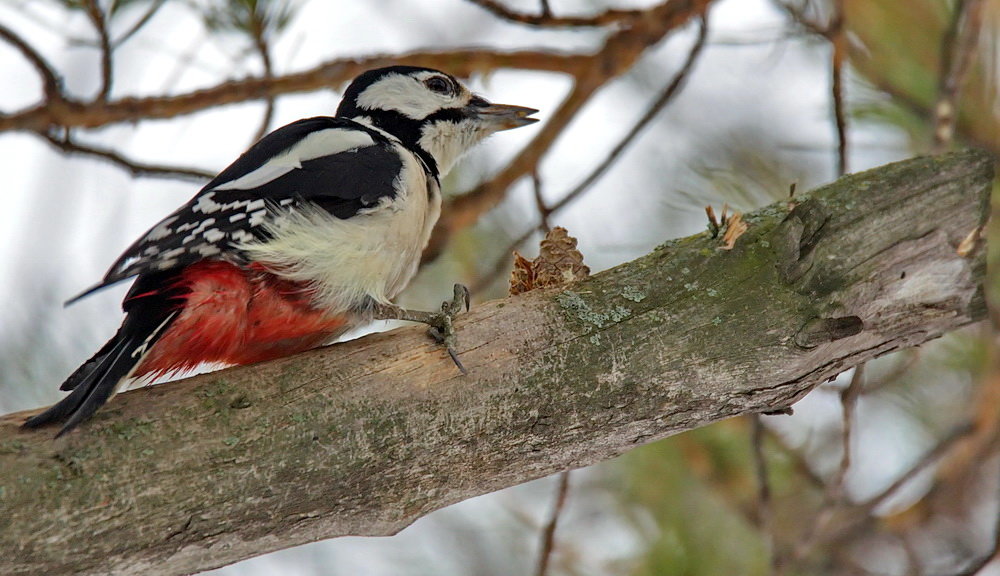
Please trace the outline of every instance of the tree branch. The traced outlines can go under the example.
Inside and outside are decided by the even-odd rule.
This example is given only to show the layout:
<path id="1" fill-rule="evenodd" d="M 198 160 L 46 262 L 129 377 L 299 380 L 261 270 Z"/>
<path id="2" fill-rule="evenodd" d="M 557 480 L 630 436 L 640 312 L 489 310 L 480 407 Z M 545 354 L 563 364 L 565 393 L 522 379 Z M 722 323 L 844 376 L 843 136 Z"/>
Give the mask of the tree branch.
<path id="1" fill-rule="evenodd" d="M 553 16 L 546 10 L 547 5 L 543 4 L 542 13 L 538 15 L 515 11 L 494 0 L 467 0 L 470 2 L 488 11 L 499 18 L 527 25 L 543 27 L 589 27 L 614 25 L 643 16 L 644 12 L 639 10 L 608 9 L 594 16 L 560 17 Z"/>
<path id="2" fill-rule="evenodd" d="M 54 125 L 71 128 L 95 128 L 112 124 L 154 119 L 165 119 L 194 113 L 210 108 L 280 95 L 330 89 L 344 84 L 368 69 L 398 64 L 441 68 L 460 76 L 501 68 L 517 68 L 575 74 L 591 59 L 586 55 L 532 51 L 500 52 L 482 49 L 471 49 L 442 52 L 417 52 L 400 55 L 379 55 L 350 59 L 335 59 L 305 71 L 267 78 L 257 77 L 228 81 L 212 87 L 181 94 L 139 98 L 127 97 L 100 102 L 83 102 L 68 99 L 64 102 L 41 102 L 34 106 L 0 116 L 0 131 L 23 130 L 39 131 Z"/>
<path id="3" fill-rule="evenodd" d="M 294 545 L 347 534 L 392 534 L 430 511 L 461 500 L 564 470 L 608 459 L 643 443 L 736 415 L 776 410 L 791 405 L 816 385 L 857 364 L 899 348 L 911 347 L 984 317 L 985 249 L 960 256 L 955 247 L 985 219 L 994 161 L 980 152 L 964 152 L 897 163 L 842 179 L 788 205 L 781 202 L 744 217 L 750 228 L 726 251 L 708 232 L 664 244 L 648 255 L 563 289 L 540 291 L 482 305 L 458 320 L 459 352 L 470 373 L 463 377 L 418 326 L 376 335 L 268 363 L 222 371 L 122 394 L 75 433 L 53 441 L 51 430 L 27 432 L 18 427 L 28 413 L 0 417 L 0 574 L 188 574 Z"/>

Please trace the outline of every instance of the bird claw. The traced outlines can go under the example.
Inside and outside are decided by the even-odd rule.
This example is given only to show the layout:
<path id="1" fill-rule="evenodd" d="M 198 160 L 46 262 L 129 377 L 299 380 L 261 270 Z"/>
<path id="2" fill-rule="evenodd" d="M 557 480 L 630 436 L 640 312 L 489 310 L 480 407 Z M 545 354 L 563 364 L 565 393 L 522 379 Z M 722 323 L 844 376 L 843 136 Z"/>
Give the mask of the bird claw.
<path id="1" fill-rule="evenodd" d="M 463 374 L 467 374 L 467 370 L 459 359 L 456 351 L 457 339 L 453 324 L 453 320 L 464 308 L 467 312 L 470 308 L 470 293 L 467 287 L 461 284 L 454 284 L 452 299 L 443 302 L 438 313 L 413 311 L 389 304 L 375 305 L 373 317 L 377 319 L 392 319 L 423 323 L 429 325 L 428 334 L 440 344 L 445 346 L 451 359 Z"/>
<path id="2" fill-rule="evenodd" d="M 470 310 L 471 302 L 471 297 L 469 289 L 464 284 L 456 283 L 453 288 L 453 299 L 443 302 L 441 308 L 443 312 L 453 317 L 459 313 L 464 306 L 466 312 Z"/>
<path id="3" fill-rule="evenodd" d="M 428 333 L 440 344 L 444 345 L 453 361 L 463 374 L 467 374 L 467 370 L 459 359 L 456 351 L 457 339 L 453 324 L 454 319 L 464 308 L 467 312 L 470 308 L 471 302 L 470 293 L 467 287 L 457 282 L 453 289 L 453 298 L 442 303 L 441 312 L 433 316 Z"/>

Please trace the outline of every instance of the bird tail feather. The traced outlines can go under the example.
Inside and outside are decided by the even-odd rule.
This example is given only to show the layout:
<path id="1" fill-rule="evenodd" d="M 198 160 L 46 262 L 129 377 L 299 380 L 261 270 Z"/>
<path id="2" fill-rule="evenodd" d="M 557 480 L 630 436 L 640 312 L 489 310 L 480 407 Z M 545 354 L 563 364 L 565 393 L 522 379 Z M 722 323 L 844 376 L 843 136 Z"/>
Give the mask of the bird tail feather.
<path id="1" fill-rule="evenodd" d="M 176 315 L 172 312 L 152 330 L 141 330 L 127 319 L 116 335 L 112 338 L 92 357 L 69 376 L 61 386 L 60 390 L 71 390 L 70 394 L 45 411 L 30 418 L 22 425 L 27 428 L 36 428 L 58 422 L 65 422 L 57 437 L 63 435 L 94 414 L 96 410 L 106 403 L 130 376 Z"/>

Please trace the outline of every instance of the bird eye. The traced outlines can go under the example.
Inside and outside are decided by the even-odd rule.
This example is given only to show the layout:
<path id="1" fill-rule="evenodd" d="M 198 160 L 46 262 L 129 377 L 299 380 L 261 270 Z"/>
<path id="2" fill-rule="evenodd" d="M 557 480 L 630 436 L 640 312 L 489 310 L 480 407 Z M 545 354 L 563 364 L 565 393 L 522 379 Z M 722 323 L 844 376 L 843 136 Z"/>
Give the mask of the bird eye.
<path id="1" fill-rule="evenodd" d="M 424 81 L 427 88 L 434 92 L 442 94 L 447 94 L 451 92 L 451 85 L 447 80 L 439 76 L 435 76 Z"/>

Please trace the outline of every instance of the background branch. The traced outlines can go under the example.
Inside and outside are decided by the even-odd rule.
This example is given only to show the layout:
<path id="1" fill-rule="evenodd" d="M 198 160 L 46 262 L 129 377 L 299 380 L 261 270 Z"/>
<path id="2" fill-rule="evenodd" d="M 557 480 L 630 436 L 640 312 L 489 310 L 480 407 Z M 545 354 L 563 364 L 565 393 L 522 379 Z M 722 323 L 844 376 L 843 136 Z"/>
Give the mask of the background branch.
<path id="1" fill-rule="evenodd" d="M 97 0 L 85 0 L 82 5 L 98 36 L 98 45 L 101 55 L 101 85 L 97 100 L 106 101 L 110 96 L 113 78 L 113 49 L 108 30 L 107 19 Z"/>
<path id="2" fill-rule="evenodd" d="M 56 74 L 54 70 L 44 57 L 19 35 L 9 28 L 0 23 L 0 37 L 20 52 L 35 69 L 42 79 L 44 97 L 50 101 L 59 101 L 63 98 L 61 90 L 61 80 Z"/>
<path id="3" fill-rule="evenodd" d="M 941 67 L 937 101 L 934 107 L 934 133 L 932 147 L 933 152 L 940 153 L 948 149 L 954 138 L 959 96 L 961 87 L 976 51 L 975 47 L 982 18 L 982 0 L 959 0 L 954 4 L 952 21 L 942 40 L 941 57 Z"/>
<path id="4" fill-rule="evenodd" d="M 557 478 L 557 487 L 552 511 L 542 530 L 539 549 L 539 560 L 535 572 L 536 576 L 546 576 L 548 571 L 555 548 L 555 534 L 559 518 L 564 506 L 568 491 L 570 471 L 562 471 Z"/>
<path id="5" fill-rule="evenodd" d="M 70 134 L 65 134 L 60 137 L 48 132 L 37 134 L 56 148 L 67 153 L 94 157 L 110 163 L 125 170 L 135 177 L 152 177 L 181 179 L 206 182 L 212 179 L 216 173 L 193 168 L 175 167 L 138 162 L 128 158 L 114 150 L 92 145 L 84 145 L 73 140 Z"/>
<path id="6" fill-rule="evenodd" d="M 642 10 L 634 10 L 609 9 L 597 15 L 586 17 L 556 17 L 549 12 L 547 3 L 543 2 L 541 14 L 529 14 L 513 10 L 494 0 L 467 0 L 470 2 L 488 11 L 495 16 L 510 21 L 534 26 L 547 27 L 584 27 L 605 26 L 619 23 L 644 15 Z"/>
<path id="7" fill-rule="evenodd" d="M 512 251 L 525 242 L 536 232 L 549 229 L 549 216 L 563 209 L 571 204 L 593 186 L 619 158 L 643 130 L 667 105 L 679 93 L 704 47 L 708 33 L 707 14 L 700 16 L 697 37 L 684 63 L 666 87 L 626 134 L 611 150 L 602 162 L 595 167 L 581 182 L 559 200 L 550 206 L 544 204 L 539 195 L 536 182 L 536 204 L 539 210 L 540 222 L 514 239 L 501 255 L 490 274 L 485 275 L 478 281 L 474 291 L 488 285 L 509 268 Z"/>
<path id="8" fill-rule="evenodd" d="M 692 0 L 688 2 L 668 2 L 649 9 L 647 16 L 630 27 L 613 33 L 597 53 L 587 58 L 578 71 L 573 73 L 575 82 L 570 93 L 556 110 L 546 118 L 545 126 L 528 145 L 502 170 L 490 180 L 481 184 L 471 191 L 454 198 L 444 210 L 423 257 L 425 262 L 436 258 L 452 236 L 474 224 L 480 216 L 500 203 L 509 187 L 520 178 L 531 173 L 557 139 L 596 92 L 610 80 L 624 73 L 634 65 L 646 49 L 658 43 L 670 32 L 682 27 L 695 18 L 704 18 L 712 0 Z"/>
<path id="9" fill-rule="evenodd" d="M 571 74 L 584 87 L 579 90 L 588 95 L 605 82 L 628 70 L 645 49 L 659 42 L 668 32 L 684 25 L 691 18 L 705 12 L 712 0 L 674 0 L 647 9 L 635 24 L 612 34 L 599 52 L 592 55 L 571 54 L 537 50 L 506 52 L 473 49 L 369 56 L 363 58 L 331 60 L 306 71 L 267 78 L 250 78 L 225 82 L 216 86 L 182 94 L 143 98 L 128 97 L 104 102 L 87 103 L 72 101 L 63 106 L 51 106 L 52 102 L 44 102 L 0 117 L 0 132 L 11 130 L 38 130 L 52 126 L 95 128 L 111 124 L 142 120 L 172 118 L 219 106 L 280 95 L 326 89 L 344 84 L 368 69 L 398 64 L 440 68 L 460 76 L 502 68 L 526 69 Z"/>

